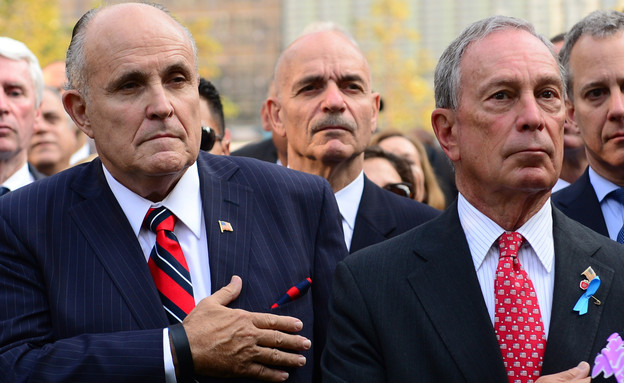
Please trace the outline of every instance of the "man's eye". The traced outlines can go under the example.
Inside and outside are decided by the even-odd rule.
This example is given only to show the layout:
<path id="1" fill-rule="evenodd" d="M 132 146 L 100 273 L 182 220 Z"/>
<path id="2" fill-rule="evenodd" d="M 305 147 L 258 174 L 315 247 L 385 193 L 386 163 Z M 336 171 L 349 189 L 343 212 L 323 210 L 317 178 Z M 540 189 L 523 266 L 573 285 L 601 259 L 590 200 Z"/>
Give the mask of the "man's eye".
<path id="1" fill-rule="evenodd" d="M 492 95 L 492 98 L 498 100 L 503 100 L 507 98 L 507 94 L 505 92 L 499 91 L 501 92 L 497 92 Z"/>
<path id="2" fill-rule="evenodd" d="M 11 89 L 6 92 L 7 95 L 11 97 L 18 97 L 23 95 L 24 94 L 22 90 L 18 89 Z"/>
<path id="3" fill-rule="evenodd" d="M 138 88 L 138 84 L 134 82 L 123 83 L 119 88 L 121 90 L 131 90 L 136 88 L 137 86 Z"/>
<path id="4" fill-rule="evenodd" d="M 591 99 L 595 99 L 599 98 L 605 93 L 603 89 L 601 88 L 597 88 L 599 89 L 595 89 L 589 90 L 586 94 L 586 98 Z"/>
<path id="5" fill-rule="evenodd" d="M 545 90 L 547 91 L 542 92 L 542 97 L 550 99 L 550 98 L 554 98 L 556 97 L 556 93 L 554 91 L 550 90 Z"/>
<path id="6" fill-rule="evenodd" d="M 347 84 L 345 88 L 349 90 L 358 91 L 362 90 L 363 89 L 359 84 L 355 83 L 349 83 L 351 84 Z"/>

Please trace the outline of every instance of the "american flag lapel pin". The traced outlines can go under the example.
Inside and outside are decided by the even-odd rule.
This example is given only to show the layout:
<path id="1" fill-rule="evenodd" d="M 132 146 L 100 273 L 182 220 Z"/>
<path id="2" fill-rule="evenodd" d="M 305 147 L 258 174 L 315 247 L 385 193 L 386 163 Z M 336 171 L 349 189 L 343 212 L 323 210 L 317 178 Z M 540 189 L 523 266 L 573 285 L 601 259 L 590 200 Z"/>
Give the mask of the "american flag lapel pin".
<path id="1" fill-rule="evenodd" d="M 233 232 L 233 228 L 232 225 L 228 222 L 219 220 L 218 222 L 221 233 L 225 232 L 226 231 Z"/>

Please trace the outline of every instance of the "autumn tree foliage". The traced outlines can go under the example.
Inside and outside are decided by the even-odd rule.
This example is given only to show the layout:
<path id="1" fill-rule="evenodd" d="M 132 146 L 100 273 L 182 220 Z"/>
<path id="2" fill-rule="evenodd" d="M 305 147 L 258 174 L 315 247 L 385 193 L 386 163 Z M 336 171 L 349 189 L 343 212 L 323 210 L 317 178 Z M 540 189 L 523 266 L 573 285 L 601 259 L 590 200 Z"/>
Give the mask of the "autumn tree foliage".
<path id="1" fill-rule="evenodd" d="M 370 17 L 357 23 L 355 35 L 358 41 L 372 41 L 362 48 L 370 63 L 373 79 L 373 88 L 381 94 L 384 104 L 384 109 L 379 118 L 379 127 L 407 131 L 418 127 L 430 130 L 430 116 L 434 106 L 432 83 L 432 72 L 435 66 L 435 61 L 427 50 L 418 48 L 419 35 L 413 23 L 413 14 L 407 1 L 403 0 L 374 0 L 372 3 Z"/>

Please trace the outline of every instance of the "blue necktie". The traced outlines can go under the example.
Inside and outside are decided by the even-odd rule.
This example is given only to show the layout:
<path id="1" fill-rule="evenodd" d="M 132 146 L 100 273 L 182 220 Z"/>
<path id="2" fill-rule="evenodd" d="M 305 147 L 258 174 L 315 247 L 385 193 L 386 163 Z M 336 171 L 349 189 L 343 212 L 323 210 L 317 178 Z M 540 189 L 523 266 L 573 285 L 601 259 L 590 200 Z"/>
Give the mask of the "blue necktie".
<path id="1" fill-rule="evenodd" d="M 0 196 L 1 196 L 9 192 L 11 192 L 9 191 L 11 190 L 6 187 L 2 186 L 1 188 L 0 186 Z"/>
<path id="2" fill-rule="evenodd" d="M 608 194 L 612 197 L 612 198 L 619 202 L 622 206 L 623 209 L 624 207 L 624 188 L 619 188 Z M 617 237 L 617 242 L 624 244 L 624 224 L 619 231 Z"/>

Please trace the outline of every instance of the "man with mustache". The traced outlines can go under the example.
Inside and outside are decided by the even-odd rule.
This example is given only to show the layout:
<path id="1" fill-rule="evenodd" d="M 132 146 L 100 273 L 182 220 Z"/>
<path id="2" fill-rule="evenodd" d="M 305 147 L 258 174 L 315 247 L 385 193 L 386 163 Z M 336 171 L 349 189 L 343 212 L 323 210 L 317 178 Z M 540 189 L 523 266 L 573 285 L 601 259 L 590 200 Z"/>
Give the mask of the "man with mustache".
<path id="1" fill-rule="evenodd" d="M 339 263 L 334 276 L 328 341 L 323 357 L 324 382 L 370 381 L 381 382 L 588 382 L 589 364 L 607 343 L 607 338 L 622 327 L 624 283 L 624 247 L 590 230 L 552 207 L 549 196 L 563 164 L 564 82 L 552 44 L 539 35 L 527 21 L 497 15 L 471 24 L 446 48 L 437 65 L 434 78 L 436 107 L 431 118 L 436 137 L 455 168 L 458 200 L 436 218 L 400 236 L 362 250 Z M 583 291 L 581 281 L 591 277 L 596 290 Z"/>
<path id="2" fill-rule="evenodd" d="M 395 236 L 430 219 L 439 214 L 437 210 L 383 190 L 367 179 L 363 173 L 364 150 L 369 143 L 372 134 L 376 128 L 380 96 L 372 91 L 370 69 L 364 56 L 354 41 L 336 26 L 329 24 L 305 34 L 287 47 L 278 60 L 275 71 L 275 95 L 269 98 L 267 105 L 275 132 L 288 139 L 288 166 L 293 169 L 318 175 L 328 180 L 335 194 L 341 215 L 346 244 L 351 252 Z"/>
<path id="3" fill-rule="evenodd" d="M 566 40 L 561 52 L 561 58 L 567 74 L 567 118 L 577 124 L 585 144 L 586 157 L 589 165 L 581 177 L 570 186 L 553 195 L 553 201 L 557 207 L 570 217 L 599 233 L 619 242 L 624 243 L 624 140 L 624 95 L 623 91 L 624 69 L 624 14 L 614 11 L 596 11 L 577 23 L 566 36 Z"/>

